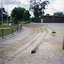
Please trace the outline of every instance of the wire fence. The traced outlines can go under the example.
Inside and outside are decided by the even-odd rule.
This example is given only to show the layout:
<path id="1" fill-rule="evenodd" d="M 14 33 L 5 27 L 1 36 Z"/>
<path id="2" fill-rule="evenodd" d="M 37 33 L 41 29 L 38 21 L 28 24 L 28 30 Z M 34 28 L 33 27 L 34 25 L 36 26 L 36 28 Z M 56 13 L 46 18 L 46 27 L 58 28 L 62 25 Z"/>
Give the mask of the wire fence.
<path id="1" fill-rule="evenodd" d="M 16 24 L 18 25 L 12 25 L 16 27 L 11 28 L 6 28 L 0 29 L 0 37 L 3 38 L 4 38 L 4 36 L 11 34 L 12 34 L 13 36 L 14 32 L 18 32 L 21 31 L 22 27 L 22 25 Z"/>

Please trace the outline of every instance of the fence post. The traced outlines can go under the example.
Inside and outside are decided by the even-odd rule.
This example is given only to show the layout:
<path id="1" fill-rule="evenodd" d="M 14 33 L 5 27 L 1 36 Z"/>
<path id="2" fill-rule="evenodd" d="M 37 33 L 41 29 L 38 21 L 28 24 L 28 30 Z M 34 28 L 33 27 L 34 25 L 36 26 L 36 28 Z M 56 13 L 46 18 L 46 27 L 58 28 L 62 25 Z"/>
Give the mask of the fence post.
<path id="1" fill-rule="evenodd" d="M 17 33 L 18 31 L 18 23 L 17 25 Z"/>
<path id="2" fill-rule="evenodd" d="M 12 36 L 13 34 L 13 27 L 12 29 Z"/>
<path id="3" fill-rule="evenodd" d="M 63 51 L 64 49 L 64 37 L 63 39 Z"/>
<path id="4" fill-rule="evenodd" d="M 2 30 L 2 40 L 3 38 L 3 28 Z"/>

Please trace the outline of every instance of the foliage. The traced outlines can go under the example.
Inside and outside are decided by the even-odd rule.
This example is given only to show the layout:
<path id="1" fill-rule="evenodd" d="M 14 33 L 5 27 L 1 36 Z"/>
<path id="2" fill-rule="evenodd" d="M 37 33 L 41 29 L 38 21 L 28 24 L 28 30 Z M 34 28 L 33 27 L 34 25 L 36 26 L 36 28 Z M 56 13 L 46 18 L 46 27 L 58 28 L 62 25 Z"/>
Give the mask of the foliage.
<path id="1" fill-rule="evenodd" d="M 27 24 L 31 22 L 29 21 L 21 21 L 23 22 L 18 22 L 22 24 Z"/>
<path id="2" fill-rule="evenodd" d="M 3 17 L 3 20 L 7 20 L 7 15 L 9 20 L 10 18 L 8 15 L 7 10 L 6 12 L 5 8 L 0 8 L 0 16 L 2 13 Z M 1 15 L 0 18 L 1 20 Z"/>
<path id="3" fill-rule="evenodd" d="M 13 18 L 15 23 L 18 23 L 18 20 L 22 20 L 23 19 L 23 15 L 25 10 L 25 8 L 17 7 L 16 9 L 16 7 L 12 10 L 11 14 L 12 18 Z"/>
<path id="4" fill-rule="evenodd" d="M 3 25 L 3 36 L 5 36 L 12 33 L 12 29 L 13 27 L 13 32 L 17 31 L 17 27 L 15 26 L 8 26 L 10 25 L 6 26 L 8 25 Z M 1 24 L 0 27 L 0 37 L 2 37 L 2 28 L 1 30 L 2 26 Z M 6 29 L 5 30 L 5 28 L 6 28 Z"/>
<path id="5" fill-rule="evenodd" d="M 54 16 L 62 16 L 63 14 L 63 12 L 58 12 L 54 13 Z"/>
<path id="6" fill-rule="evenodd" d="M 34 0 L 30 0 L 30 6 L 29 10 L 32 11 L 35 17 L 40 17 L 38 16 L 44 15 L 44 10 L 46 9 L 45 6 L 49 4 L 49 1 L 37 2 Z"/>
<path id="7" fill-rule="evenodd" d="M 3 24 L 3 28 L 9 28 L 13 28 L 17 26 L 10 26 L 8 25 L 8 27 L 7 26 L 7 25 L 4 25 Z M 0 28 L 2 28 L 2 25 L 0 25 Z"/>
<path id="8" fill-rule="evenodd" d="M 24 21 L 28 21 L 30 18 L 30 14 L 28 10 L 26 10 L 23 15 L 23 19 Z"/>
<path id="9" fill-rule="evenodd" d="M 0 8 L 0 14 L 1 14 L 5 13 L 6 16 L 7 14 L 7 12 L 5 10 L 5 8 Z"/>
<path id="10" fill-rule="evenodd" d="M 8 35 L 12 33 L 12 28 L 8 28 L 10 29 L 3 29 L 3 36 L 4 36 Z M 16 30 L 17 32 L 17 27 L 15 28 L 13 28 L 13 34 Z M 2 37 L 2 30 L 0 30 L 0 37 Z"/>
<path id="11" fill-rule="evenodd" d="M 11 21 L 12 20 L 7 20 L 9 21 L 6 20 L 2 22 L 5 23 L 10 23 Z"/>
<path id="12" fill-rule="evenodd" d="M 46 14 L 46 16 L 50 16 L 50 14 Z"/>

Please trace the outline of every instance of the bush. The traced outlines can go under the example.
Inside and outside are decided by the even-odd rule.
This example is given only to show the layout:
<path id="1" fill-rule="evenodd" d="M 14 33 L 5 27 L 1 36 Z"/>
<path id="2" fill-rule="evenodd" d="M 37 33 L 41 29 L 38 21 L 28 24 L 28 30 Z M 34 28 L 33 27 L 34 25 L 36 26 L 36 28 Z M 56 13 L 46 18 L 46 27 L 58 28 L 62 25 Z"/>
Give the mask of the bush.
<path id="1" fill-rule="evenodd" d="M 13 19 L 12 21 L 11 19 L 11 23 L 14 23 Z"/>
<path id="2" fill-rule="evenodd" d="M 22 24 L 27 24 L 31 22 L 29 21 L 21 21 L 23 22 L 18 22 Z"/>

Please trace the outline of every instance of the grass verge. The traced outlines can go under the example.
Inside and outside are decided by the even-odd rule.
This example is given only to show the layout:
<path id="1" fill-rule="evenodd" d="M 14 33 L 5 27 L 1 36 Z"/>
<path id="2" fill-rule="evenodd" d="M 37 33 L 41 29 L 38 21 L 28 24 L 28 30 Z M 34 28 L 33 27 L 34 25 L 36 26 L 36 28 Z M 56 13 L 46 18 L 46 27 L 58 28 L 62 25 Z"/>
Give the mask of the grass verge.
<path id="1" fill-rule="evenodd" d="M 5 36 L 15 32 L 16 30 L 17 32 L 17 28 L 12 28 L 14 29 L 10 28 L 8 29 L 4 29 L 2 30 L 1 28 L 0 33 L 0 37 L 2 37 L 2 33 L 4 37 Z"/>
<path id="2" fill-rule="evenodd" d="M 15 28 L 17 26 L 8 26 L 10 25 L 6 26 L 8 25 L 3 25 L 3 28 Z M 0 25 L 0 28 L 2 28 L 2 25 Z"/>
<path id="3" fill-rule="evenodd" d="M 15 26 L 11 26 L 3 25 L 3 29 L 2 30 L 2 25 L 0 25 L 0 37 L 8 35 L 12 33 L 13 33 L 19 29 Z M 13 28 L 13 29 L 12 30 L 12 28 Z"/>

